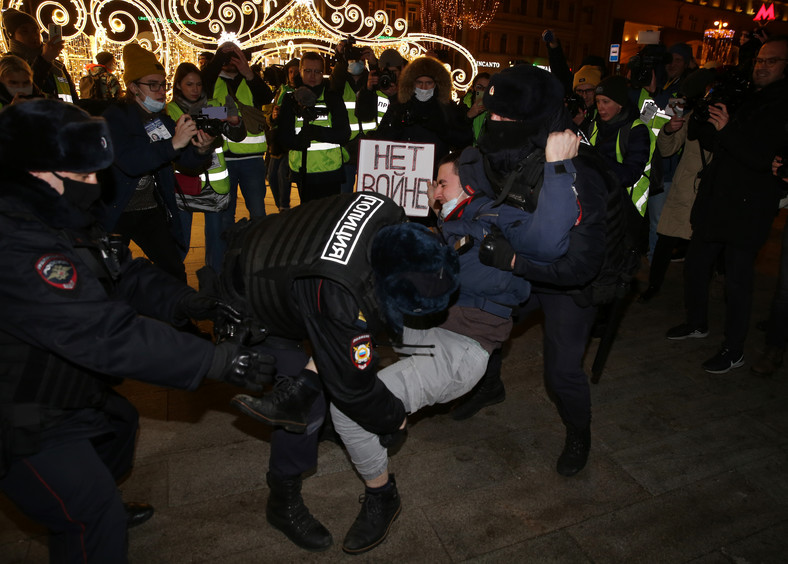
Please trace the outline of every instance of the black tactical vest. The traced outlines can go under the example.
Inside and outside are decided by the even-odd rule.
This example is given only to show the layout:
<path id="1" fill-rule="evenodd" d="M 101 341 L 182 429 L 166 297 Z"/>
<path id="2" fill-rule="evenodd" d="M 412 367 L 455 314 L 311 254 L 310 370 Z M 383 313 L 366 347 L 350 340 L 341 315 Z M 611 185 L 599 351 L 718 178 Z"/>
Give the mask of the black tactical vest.
<path id="1" fill-rule="evenodd" d="M 339 283 L 351 293 L 359 304 L 372 333 L 377 333 L 383 328 L 375 295 L 373 275 L 370 264 L 370 251 L 374 237 L 382 227 L 400 223 L 405 220 L 404 210 L 388 198 L 371 192 L 345 194 L 304 204 L 285 212 L 253 221 L 244 232 L 242 242 L 234 241 L 228 253 L 239 252 L 232 277 L 235 290 L 247 300 L 255 315 L 270 334 L 293 339 L 305 338 L 305 328 L 292 299 L 291 288 L 294 280 L 309 277 L 328 279 Z"/>

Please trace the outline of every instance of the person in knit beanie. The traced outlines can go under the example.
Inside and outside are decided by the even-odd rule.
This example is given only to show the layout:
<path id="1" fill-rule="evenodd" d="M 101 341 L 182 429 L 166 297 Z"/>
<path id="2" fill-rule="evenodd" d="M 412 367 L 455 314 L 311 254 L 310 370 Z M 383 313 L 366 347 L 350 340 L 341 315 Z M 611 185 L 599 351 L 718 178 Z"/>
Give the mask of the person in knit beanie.
<path id="1" fill-rule="evenodd" d="M 168 87 L 164 69 L 153 53 L 136 44 L 128 44 L 123 48 L 124 78 L 127 88 L 124 103 L 110 105 L 103 115 L 109 125 L 116 151 L 113 166 L 108 170 L 112 175 L 101 184 L 105 187 L 104 200 L 107 205 L 103 220 L 104 228 L 110 232 L 120 234 L 126 243 L 133 240 L 153 263 L 182 281 L 186 280 L 183 258 L 189 250 L 177 205 L 173 166 L 200 174 L 206 171 L 211 162 L 213 137 L 198 129 L 190 115 L 184 113 L 175 123 L 164 111 Z"/>
<path id="2" fill-rule="evenodd" d="M 61 37 L 42 43 L 39 23 L 30 15 L 10 7 L 2 13 L 2 24 L 9 48 L 8 53 L 18 56 L 27 62 L 34 72 L 35 85 L 47 98 L 58 98 L 67 102 L 75 102 L 78 98 L 73 82 L 64 65 L 57 59 L 65 45 Z"/>

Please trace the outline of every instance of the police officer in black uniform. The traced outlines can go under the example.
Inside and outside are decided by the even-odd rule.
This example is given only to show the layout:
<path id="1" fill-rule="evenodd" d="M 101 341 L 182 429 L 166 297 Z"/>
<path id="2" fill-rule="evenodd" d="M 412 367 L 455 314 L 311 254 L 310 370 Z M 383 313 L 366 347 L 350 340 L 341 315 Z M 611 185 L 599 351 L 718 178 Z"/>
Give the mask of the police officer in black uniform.
<path id="1" fill-rule="evenodd" d="M 378 356 L 374 345 L 387 342 L 386 331 L 397 341 L 406 315 L 422 316 L 445 310 L 458 285 L 459 262 L 456 254 L 425 227 L 406 221 L 402 208 L 384 196 L 368 192 L 324 198 L 254 222 L 230 244 L 222 274 L 232 305 L 253 312 L 254 320 L 270 334 L 263 342 L 264 352 L 277 357 L 277 383 L 272 394 L 259 398 L 241 394 L 232 400 L 241 411 L 263 422 L 279 426 L 273 431 L 267 480 L 270 490 L 266 513 L 268 521 L 297 545 L 311 551 L 325 550 L 334 542 L 330 533 L 307 509 L 301 496 L 302 474 L 317 465 L 318 433 L 326 412 L 325 393 L 335 405 L 369 431 L 392 441 L 399 437 L 407 418 L 403 404 L 377 377 Z M 388 513 L 398 513 L 399 498 L 393 481 L 379 496 Z M 304 337 L 312 344 L 312 361 L 298 345 Z"/>
<path id="2" fill-rule="evenodd" d="M 272 379 L 272 359 L 226 342 L 219 346 L 172 328 L 192 318 L 205 319 L 224 309 L 218 300 L 200 294 L 143 259 L 132 260 L 127 249 L 112 245 L 92 216 L 100 193 L 95 172 L 111 165 L 113 156 L 110 134 L 104 119 L 92 118 L 77 106 L 54 100 L 36 100 L 13 105 L 0 112 L 0 165 L 4 173 L 0 186 L 0 303 L 4 304 L 0 325 L 0 488 L 25 514 L 50 529 L 50 562 L 126 562 L 127 528 L 151 516 L 150 506 L 124 506 L 115 483 L 131 469 L 138 418 L 135 408 L 111 388 L 125 377 L 193 391 L 207 377 L 259 389 L 263 381 Z"/>

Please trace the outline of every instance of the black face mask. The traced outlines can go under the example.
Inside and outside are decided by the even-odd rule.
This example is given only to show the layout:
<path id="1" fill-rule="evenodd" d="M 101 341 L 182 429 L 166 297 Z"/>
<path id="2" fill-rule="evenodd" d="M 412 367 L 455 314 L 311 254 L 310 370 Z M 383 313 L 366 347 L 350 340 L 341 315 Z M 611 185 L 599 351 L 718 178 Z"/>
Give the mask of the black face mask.
<path id="1" fill-rule="evenodd" d="M 53 172 L 54 175 L 63 182 L 64 191 L 63 196 L 68 202 L 78 209 L 84 211 L 88 211 L 92 206 L 101 196 L 101 189 L 99 183 L 89 183 L 75 180 L 65 177 Z"/>
<path id="2" fill-rule="evenodd" d="M 484 125 L 483 132 L 477 141 L 477 145 L 482 153 L 487 154 L 524 147 L 531 145 L 531 137 L 539 131 L 539 124 L 530 124 L 522 122 L 498 121 L 493 121 L 488 117 Z"/>

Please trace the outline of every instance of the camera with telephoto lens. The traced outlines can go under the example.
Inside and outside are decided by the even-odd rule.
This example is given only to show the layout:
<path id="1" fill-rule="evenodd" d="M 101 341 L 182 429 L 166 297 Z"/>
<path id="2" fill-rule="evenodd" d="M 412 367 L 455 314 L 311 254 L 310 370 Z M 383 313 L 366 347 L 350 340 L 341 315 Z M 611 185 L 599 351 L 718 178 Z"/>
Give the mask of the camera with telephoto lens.
<path id="1" fill-rule="evenodd" d="M 733 70 L 729 70 L 720 76 L 712 85 L 704 97 L 696 103 L 692 117 L 699 122 L 706 122 L 710 117 L 709 107 L 718 104 L 725 104 L 728 114 L 733 115 L 740 106 L 751 90 L 751 83 L 747 77 Z"/>
<path id="2" fill-rule="evenodd" d="M 654 71 L 661 65 L 665 65 L 672 60 L 672 56 L 666 52 L 665 46 L 660 44 L 650 44 L 645 46 L 635 55 L 630 59 L 627 65 L 630 70 L 630 83 L 635 88 L 642 88 L 650 85 Z"/>
<path id="3" fill-rule="evenodd" d="M 223 121 L 218 119 L 212 118 L 205 115 L 200 114 L 196 115 L 190 115 L 198 130 L 202 130 L 208 135 L 214 137 L 221 135 L 223 128 Z"/>

